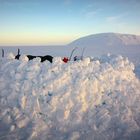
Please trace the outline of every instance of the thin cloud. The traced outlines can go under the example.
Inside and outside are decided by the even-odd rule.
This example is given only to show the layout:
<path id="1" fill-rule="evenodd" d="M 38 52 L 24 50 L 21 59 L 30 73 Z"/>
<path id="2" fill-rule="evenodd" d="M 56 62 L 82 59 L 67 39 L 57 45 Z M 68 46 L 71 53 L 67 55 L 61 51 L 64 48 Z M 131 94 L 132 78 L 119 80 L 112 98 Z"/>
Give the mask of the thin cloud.
<path id="1" fill-rule="evenodd" d="M 72 2 L 72 0 L 64 0 L 64 4 L 66 5 L 70 5 Z"/>
<path id="2" fill-rule="evenodd" d="M 127 16 L 127 13 L 122 13 L 124 14 L 111 16 L 106 17 L 106 22 L 112 23 L 121 22 L 124 18 L 125 20 L 125 16 Z"/>
<path id="3" fill-rule="evenodd" d="M 127 25 L 129 25 L 124 21 L 125 17 L 124 19 L 125 15 L 126 14 L 121 14 L 123 15 L 118 15 L 106 17 L 106 21 L 105 19 L 106 24 L 108 24 L 113 27 L 115 27 L 113 28 L 119 31 L 124 30 L 125 30 Z"/>
<path id="4" fill-rule="evenodd" d="M 89 11 L 91 12 L 87 12 L 86 15 L 87 18 L 91 18 L 95 16 L 97 13 L 97 11 Z"/>
<path id="5" fill-rule="evenodd" d="M 121 16 L 119 15 L 115 16 L 110 16 L 106 18 L 106 21 L 109 22 L 116 22 L 121 19 Z"/>
<path id="6" fill-rule="evenodd" d="M 101 10 L 102 12 L 102 9 L 95 9 L 97 10 L 93 10 L 87 11 L 85 13 L 85 17 L 88 18 L 92 18 L 96 16 Z"/>

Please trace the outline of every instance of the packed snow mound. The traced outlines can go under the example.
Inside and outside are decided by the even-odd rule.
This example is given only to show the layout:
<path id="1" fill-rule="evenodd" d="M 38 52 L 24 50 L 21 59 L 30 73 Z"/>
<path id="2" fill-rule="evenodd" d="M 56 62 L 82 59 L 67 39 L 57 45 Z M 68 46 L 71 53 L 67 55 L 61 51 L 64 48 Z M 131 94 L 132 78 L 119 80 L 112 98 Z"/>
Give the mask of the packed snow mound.
<path id="1" fill-rule="evenodd" d="M 69 44 L 71 46 L 76 46 L 74 45 L 83 46 L 95 46 L 93 45 L 98 46 L 113 46 L 111 47 L 116 46 L 131 46 L 140 45 L 140 36 L 138 35 L 123 34 L 117 33 L 99 33 L 101 34 L 96 34 L 83 37 L 76 40 Z"/>
<path id="2" fill-rule="evenodd" d="M 0 60 L 0 139 L 25 139 L 32 140 L 36 139 L 45 140 L 92 140 L 90 139 L 99 140 L 108 140 L 121 139 L 125 140 L 132 139 L 138 140 L 140 136 L 140 81 L 135 77 L 134 70 L 134 65 L 128 59 L 121 56 L 107 55 L 98 58 L 92 58 L 94 59 L 85 58 L 81 61 L 79 61 L 64 63 L 60 57 L 55 57 L 52 64 L 47 61 L 41 63 L 38 57 L 31 61 L 27 60 L 26 56 L 22 56 L 20 60 L 10 59 L 5 58 Z"/>

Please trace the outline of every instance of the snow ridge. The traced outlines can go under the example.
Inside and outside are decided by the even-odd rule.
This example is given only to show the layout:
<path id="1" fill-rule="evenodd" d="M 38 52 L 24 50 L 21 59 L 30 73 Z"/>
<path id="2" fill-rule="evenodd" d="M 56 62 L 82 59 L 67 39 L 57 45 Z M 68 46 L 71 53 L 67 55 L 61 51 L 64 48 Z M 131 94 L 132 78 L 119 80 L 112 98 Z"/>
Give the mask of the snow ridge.
<path id="1" fill-rule="evenodd" d="M 94 138 L 96 140 L 103 139 L 107 140 L 108 139 L 112 140 L 117 139 L 129 139 L 133 138 L 138 139 L 140 136 L 140 85 L 140 81 L 135 77 L 134 70 L 134 65 L 128 59 L 121 56 L 105 55 L 99 58 L 86 58 L 82 61 L 70 62 L 66 64 L 62 61 L 61 57 L 55 57 L 52 64 L 47 61 L 43 63 L 39 63 L 41 59 L 37 58 L 31 61 L 28 61 L 27 57 L 23 55 L 19 60 L 15 60 L 12 53 L 6 58 L 0 60 L 0 131 L 0 139 L 10 139 L 14 138 L 19 139 L 27 139 L 31 140 L 35 139 L 48 140 L 65 140 L 67 139 L 72 140 L 85 139 L 89 140 Z"/>

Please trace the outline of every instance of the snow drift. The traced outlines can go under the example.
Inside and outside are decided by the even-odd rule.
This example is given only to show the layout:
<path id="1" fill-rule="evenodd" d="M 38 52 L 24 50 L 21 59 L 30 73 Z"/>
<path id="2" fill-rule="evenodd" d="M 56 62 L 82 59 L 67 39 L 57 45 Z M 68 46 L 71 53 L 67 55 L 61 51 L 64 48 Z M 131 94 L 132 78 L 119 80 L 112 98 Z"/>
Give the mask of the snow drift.
<path id="1" fill-rule="evenodd" d="M 31 61 L 28 61 L 27 57 L 23 55 L 19 60 L 15 60 L 13 54 L 9 54 L 7 58 L 0 59 L 0 139 L 26 139 L 33 140 L 31 139 L 52 140 L 89 140 L 93 139 L 97 140 L 102 139 L 106 140 L 123 139 L 139 139 L 140 135 L 140 81 L 135 77 L 134 70 L 134 65 L 128 59 L 121 56 L 107 55 L 97 58 L 91 58 L 93 59 L 86 58 L 82 61 L 64 63 L 60 57 L 55 57 L 52 64 L 47 61 L 43 63 L 39 63 L 41 59 L 37 58 Z"/>

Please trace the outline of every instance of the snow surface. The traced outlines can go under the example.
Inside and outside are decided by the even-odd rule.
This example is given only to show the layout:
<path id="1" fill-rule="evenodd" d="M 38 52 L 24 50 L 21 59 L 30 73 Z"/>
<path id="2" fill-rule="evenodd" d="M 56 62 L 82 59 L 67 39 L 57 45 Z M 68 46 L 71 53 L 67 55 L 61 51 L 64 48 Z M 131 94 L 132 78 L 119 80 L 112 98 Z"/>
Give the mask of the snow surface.
<path id="1" fill-rule="evenodd" d="M 85 58 L 81 61 L 64 63 L 61 57 L 55 57 L 52 64 L 47 61 L 41 63 L 39 57 L 31 61 L 24 55 L 18 60 L 14 60 L 14 56 L 11 52 L 6 58 L 0 58 L 0 139 L 3 140 L 19 139 L 17 140 L 25 139 L 32 140 L 36 139 L 45 140 L 123 140 L 138 140 L 140 136 L 140 82 L 134 74 L 135 66 L 127 58 L 108 54 L 97 58 Z"/>

